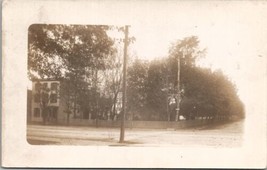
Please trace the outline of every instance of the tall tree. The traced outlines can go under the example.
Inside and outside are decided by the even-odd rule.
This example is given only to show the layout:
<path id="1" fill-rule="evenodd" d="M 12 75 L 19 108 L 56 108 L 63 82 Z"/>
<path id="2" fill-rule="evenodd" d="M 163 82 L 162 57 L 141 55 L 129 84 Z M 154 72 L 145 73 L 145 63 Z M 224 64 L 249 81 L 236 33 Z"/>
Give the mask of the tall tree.
<path id="1" fill-rule="evenodd" d="M 147 79 L 148 63 L 139 59 L 135 59 L 131 66 L 128 68 L 127 79 L 127 107 L 128 113 L 132 114 L 133 119 L 139 119 L 146 116 L 147 111 L 145 109 L 147 94 Z"/>
<path id="2" fill-rule="evenodd" d="M 37 73 L 39 77 L 43 78 L 47 77 L 51 78 L 64 77 L 65 72 L 74 72 L 72 71 L 80 72 L 84 71 L 87 67 L 91 68 L 104 69 L 106 65 L 105 61 L 114 51 L 113 47 L 112 49 L 113 41 L 107 34 L 107 30 L 111 28 L 107 26 L 98 26 L 76 25 L 50 25 L 39 24 L 35 25 L 31 25 L 29 28 L 29 47 L 29 60 L 28 58 L 29 74 L 30 78 L 35 78 L 33 73 Z"/>
<path id="3" fill-rule="evenodd" d="M 114 116 L 120 113 L 117 113 L 118 108 L 116 108 L 117 106 L 118 97 L 120 90 L 121 92 L 122 76 L 122 66 L 121 55 L 117 54 L 113 59 L 110 63 L 111 68 L 106 70 L 105 72 L 106 82 L 106 91 L 109 92 L 110 96 L 108 96 L 112 98 L 112 104 L 111 119 L 113 119 L 116 117 Z"/>
<path id="4" fill-rule="evenodd" d="M 77 106 L 78 104 L 89 105 L 83 102 L 85 97 L 88 98 L 88 91 L 92 85 L 91 80 L 97 76 L 99 70 L 104 70 L 109 67 L 109 63 L 110 57 L 116 52 L 113 45 L 114 43 L 113 39 L 109 37 L 107 32 L 112 28 L 108 26 L 72 25 L 52 25 L 36 24 L 29 27 L 29 34 L 28 38 L 29 42 L 28 49 L 28 75 L 31 80 L 42 78 L 62 79 L 68 81 L 67 87 L 63 89 L 69 89 L 67 95 L 72 96 L 69 100 L 74 103 L 74 109 L 73 107 L 74 116 L 76 116 Z M 97 90 L 97 88 L 91 88 L 91 90 Z"/>
<path id="5" fill-rule="evenodd" d="M 178 41 L 171 46 L 169 56 L 160 60 L 154 60 L 145 63 L 140 60 L 134 62 L 134 64 L 129 68 L 128 79 L 129 91 L 128 93 L 129 97 L 128 101 L 131 107 L 131 111 L 135 110 L 136 114 L 141 115 L 140 119 L 147 120 L 168 120 L 169 115 L 172 121 L 175 119 L 175 111 L 177 99 L 173 101 L 173 97 L 177 93 L 177 89 L 175 89 L 177 82 L 177 58 L 180 57 L 181 63 L 180 67 L 181 71 L 181 91 L 180 91 L 182 98 L 180 108 L 180 114 L 184 116 L 187 120 L 201 117 L 210 119 L 214 118 L 223 119 L 235 117 L 236 118 L 244 118 L 244 107 L 237 94 L 237 91 L 234 85 L 222 72 L 218 71 L 213 72 L 210 69 L 198 67 L 196 63 L 198 59 L 204 56 L 205 50 L 199 48 L 199 43 L 198 38 L 193 36 Z M 171 99 L 168 103 L 167 108 L 166 105 L 167 98 Z"/>
<path id="6" fill-rule="evenodd" d="M 147 94 L 147 102 L 146 100 L 147 106 L 147 112 L 151 112 L 150 115 L 150 119 L 155 120 L 166 120 L 167 116 L 166 111 L 166 91 L 164 91 L 164 88 L 166 88 L 166 77 L 168 76 L 167 72 L 168 66 L 164 60 L 166 60 L 165 58 L 161 60 L 156 59 L 150 62 L 148 70 L 148 76 L 146 86 L 148 87 L 146 88 Z"/>

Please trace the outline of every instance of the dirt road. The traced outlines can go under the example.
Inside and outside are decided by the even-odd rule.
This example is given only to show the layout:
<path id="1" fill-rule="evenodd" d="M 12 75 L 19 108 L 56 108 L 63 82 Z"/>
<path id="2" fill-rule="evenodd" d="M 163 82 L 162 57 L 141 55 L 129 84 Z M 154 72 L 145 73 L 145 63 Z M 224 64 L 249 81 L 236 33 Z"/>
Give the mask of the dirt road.
<path id="1" fill-rule="evenodd" d="M 179 130 L 169 129 L 164 129 L 160 130 L 156 129 L 126 129 L 125 136 L 125 143 L 118 143 L 120 130 L 117 128 L 105 128 L 83 127 L 50 126 L 34 125 L 28 125 L 27 130 L 27 138 L 29 143 L 34 144 L 43 145 L 41 144 L 50 145 L 97 145 L 120 146 L 188 146 L 192 147 L 196 146 L 215 147 L 239 147 L 242 143 L 242 139 L 243 121 L 233 123 L 220 125 L 220 126 L 191 129 L 183 129 Z"/>

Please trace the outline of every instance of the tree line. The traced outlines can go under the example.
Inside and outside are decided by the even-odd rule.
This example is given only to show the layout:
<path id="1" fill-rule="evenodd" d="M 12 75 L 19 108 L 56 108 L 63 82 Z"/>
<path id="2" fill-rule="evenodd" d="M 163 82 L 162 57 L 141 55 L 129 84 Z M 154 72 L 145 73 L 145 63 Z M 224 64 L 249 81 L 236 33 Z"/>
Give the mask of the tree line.
<path id="1" fill-rule="evenodd" d="M 128 76 L 128 108 L 134 119 L 149 120 L 169 120 L 174 121 L 177 107 L 177 78 L 178 56 L 180 59 L 180 75 L 181 73 L 180 84 L 181 87 L 180 92 L 181 96 L 180 105 L 180 114 L 187 120 L 204 118 L 209 119 L 218 118 L 216 119 L 244 118 L 245 114 L 243 105 L 237 94 L 237 90 L 234 84 L 219 70 L 213 71 L 210 69 L 196 66 L 197 60 L 205 56 L 206 49 L 199 49 L 199 41 L 197 37 L 191 36 L 175 42 L 170 48 L 168 57 L 157 59 L 150 61 L 143 61 L 139 59 L 135 60 L 129 69 Z"/>
<path id="2" fill-rule="evenodd" d="M 119 118 L 120 113 L 116 105 L 121 88 L 122 74 L 122 39 L 112 37 L 108 34 L 111 31 L 123 34 L 123 29 L 118 27 L 104 26 L 64 25 L 37 25 L 29 26 L 28 65 L 28 75 L 31 80 L 48 79 L 52 79 L 61 80 L 61 88 L 64 92 L 60 97 L 64 99 L 67 108 L 65 112 L 68 116 L 68 121 L 71 112 L 73 117 L 82 118 L 77 116 L 77 110 L 78 106 L 84 113 L 90 113 L 92 119 L 112 119 Z M 180 66 L 181 76 L 181 92 L 180 111 L 185 119 L 208 118 L 218 118 L 223 119 L 233 117 L 244 118 L 244 107 L 237 94 L 237 91 L 233 83 L 221 72 L 199 67 L 196 64 L 198 59 L 205 56 L 206 49 L 199 49 L 199 41 L 197 37 L 191 36 L 178 41 L 172 44 L 169 53 L 167 57 L 150 61 L 144 61 L 137 58 L 133 60 L 129 64 L 127 75 L 127 119 L 140 120 L 174 120 L 177 98 L 177 60 L 179 56 L 181 62 Z"/>

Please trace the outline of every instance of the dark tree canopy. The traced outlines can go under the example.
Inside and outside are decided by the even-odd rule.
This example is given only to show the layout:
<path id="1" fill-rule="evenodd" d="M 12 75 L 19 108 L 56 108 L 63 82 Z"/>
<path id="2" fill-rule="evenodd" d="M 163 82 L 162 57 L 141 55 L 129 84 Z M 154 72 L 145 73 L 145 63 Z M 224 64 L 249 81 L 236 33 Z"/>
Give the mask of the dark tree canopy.
<path id="1" fill-rule="evenodd" d="M 145 63 L 141 61 L 132 65 L 133 66 L 129 70 L 128 78 L 130 81 L 128 89 L 129 93 L 128 95 L 129 107 L 136 108 L 131 110 L 140 110 L 139 115 L 140 119 L 148 120 L 167 120 L 167 106 L 166 102 L 168 101 L 168 111 L 172 120 L 174 120 L 176 111 L 175 112 L 177 100 L 171 102 L 171 97 L 173 100 L 176 93 L 177 95 L 177 58 L 179 57 L 181 62 L 180 67 L 180 81 L 182 99 L 180 105 L 180 114 L 184 116 L 187 120 L 202 117 L 225 119 L 228 118 L 244 118 L 244 110 L 243 105 L 238 96 L 235 86 L 222 72 L 218 71 L 213 72 L 210 69 L 198 67 L 196 65 L 197 60 L 205 55 L 206 49 L 199 49 L 199 41 L 197 37 L 193 36 L 178 41 L 171 46 L 168 57 L 160 60 L 155 60 Z M 147 65 L 141 71 L 139 68 L 143 65 Z M 137 90 L 139 86 L 142 87 L 142 91 Z M 136 70 L 135 74 L 132 73 L 132 70 Z M 141 104 L 135 104 L 133 103 L 143 103 Z"/>
<path id="2" fill-rule="evenodd" d="M 108 35 L 108 31 L 116 28 L 108 26 L 72 25 L 52 25 L 37 24 L 29 26 L 28 45 L 28 75 L 31 80 L 48 78 L 53 79 L 62 79 L 62 83 L 61 89 L 66 92 L 61 96 L 66 102 L 67 108 L 66 113 L 69 114 L 72 109 L 75 115 L 78 104 L 85 113 L 93 112 L 92 118 L 106 117 L 107 112 L 111 111 L 111 117 L 115 117 L 116 111 L 115 107 L 119 92 L 121 91 L 122 65 L 121 57 L 115 40 Z M 174 120 L 177 99 L 175 97 L 178 92 L 177 88 L 177 83 L 178 57 L 180 60 L 180 91 L 182 98 L 180 105 L 180 113 L 187 119 L 193 119 L 201 117 L 216 118 L 244 118 L 244 107 L 238 96 L 235 85 L 221 72 L 199 67 L 196 64 L 199 59 L 205 56 L 206 50 L 199 47 L 199 39 L 195 36 L 191 36 L 177 41 L 171 45 L 168 57 L 149 61 L 143 61 L 139 59 L 134 60 L 128 68 L 127 87 L 127 106 L 128 116 L 132 117 L 136 120 L 168 120 L 170 115 L 171 120 Z"/>
<path id="3" fill-rule="evenodd" d="M 147 63 L 146 63 L 138 59 L 136 59 L 133 63 L 128 69 L 127 86 L 128 86 L 127 91 L 127 106 L 129 113 L 130 114 L 134 114 L 133 117 L 138 117 L 140 112 L 144 112 L 144 108 L 146 104 L 147 87 L 146 82 L 147 84 L 147 68 L 148 70 Z"/>
<path id="4" fill-rule="evenodd" d="M 109 58 L 115 51 L 113 47 L 113 40 L 106 34 L 110 27 L 106 26 L 98 26 L 76 25 L 50 25 L 38 24 L 29 26 L 28 44 L 29 54 L 28 63 L 30 79 L 35 78 L 37 74 L 41 78 L 60 78 L 65 77 L 67 73 L 85 74 L 86 68 L 105 69 L 107 66 L 107 61 Z"/>
<path id="5" fill-rule="evenodd" d="M 114 46 L 114 41 L 108 34 L 109 30 L 114 29 L 113 27 L 98 25 L 54 25 L 36 24 L 30 26 L 28 31 L 28 75 L 31 80 L 38 79 L 54 79 L 61 80 L 61 90 L 65 92 L 61 94 L 61 96 L 67 106 L 66 113 L 69 114 L 73 110 L 75 118 L 78 107 L 84 111 L 92 110 L 96 114 L 100 113 L 98 101 L 105 101 L 104 103 L 110 107 L 110 102 L 107 102 L 105 96 L 100 97 L 99 90 L 99 72 L 103 71 L 107 69 L 112 69 L 109 63 L 112 61 L 117 52 Z"/>

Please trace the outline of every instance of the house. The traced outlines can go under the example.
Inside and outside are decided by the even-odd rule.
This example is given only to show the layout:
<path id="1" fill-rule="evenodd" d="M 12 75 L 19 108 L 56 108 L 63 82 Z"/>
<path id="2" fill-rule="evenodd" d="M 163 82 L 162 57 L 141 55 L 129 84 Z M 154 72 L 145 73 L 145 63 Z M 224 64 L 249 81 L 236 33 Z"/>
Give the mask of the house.
<path id="1" fill-rule="evenodd" d="M 70 120 L 69 119 L 75 118 L 79 118 L 83 115 L 80 111 L 80 107 L 77 103 L 76 106 L 73 102 L 65 102 L 68 100 L 67 99 L 63 97 L 65 92 L 61 88 L 63 83 L 61 81 L 57 80 L 37 80 L 32 82 L 32 93 L 31 106 L 32 110 L 30 111 L 31 115 L 29 116 L 30 122 L 42 122 L 50 124 L 66 123 Z M 75 106 L 75 115 L 74 112 L 74 104 Z M 70 105 L 68 106 L 67 107 L 67 103 Z"/>
<path id="2" fill-rule="evenodd" d="M 60 114 L 59 114 L 62 110 L 63 109 L 60 101 L 59 94 L 60 96 L 60 88 L 59 90 L 60 81 L 52 80 L 38 80 L 32 82 L 32 102 L 31 107 L 32 107 L 30 119 L 31 122 L 41 122 L 43 121 L 43 117 L 46 117 L 46 121 L 49 122 L 56 122 L 61 119 L 64 119 L 64 115 Z"/>
<path id="3" fill-rule="evenodd" d="M 54 80 L 49 79 L 45 80 L 38 80 L 32 81 L 31 104 L 31 109 L 29 113 L 28 118 L 29 122 L 42 122 L 46 124 L 65 124 L 73 122 L 81 122 L 82 120 L 86 121 L 94 119 L 112 120 L 116 120 L 116 119 L 122 108 L 122 92 L 119 92 L 117 98 L 115 106 L 115 115 L 111 115 L 112 106 L 110 102 L 110 98 L 103 96 L 97 95 L 99 99 L 95 100 L 86 101 L 87 99 L 81 102 L 84 104 L 82 108 L 78 103 L 79 102 L 74 103 L 74 101 L 77 101 L 73 95 L 73 93 L 70 94 L 71 89 L 65 81 L 61 80 Z M 92 91 L 92 97 L 95 97 Z M 89 93 L 90 91 L 90 87 L 88 87 Z"/>

